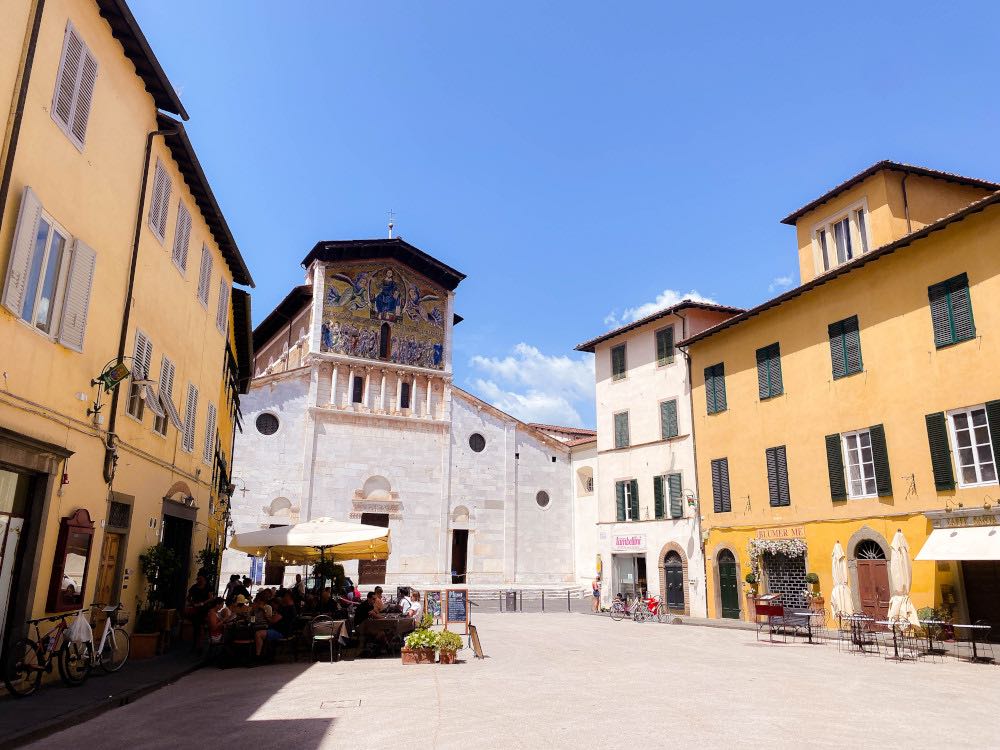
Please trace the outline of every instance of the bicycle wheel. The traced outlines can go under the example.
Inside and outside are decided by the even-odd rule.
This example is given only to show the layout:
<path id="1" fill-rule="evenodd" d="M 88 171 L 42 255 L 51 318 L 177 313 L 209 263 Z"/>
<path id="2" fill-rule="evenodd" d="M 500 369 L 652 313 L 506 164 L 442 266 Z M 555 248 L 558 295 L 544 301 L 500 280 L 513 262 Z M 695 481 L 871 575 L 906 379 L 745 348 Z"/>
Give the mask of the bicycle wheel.
<path id="1" fill-rule="evenodd" d="M 25 638 L 17 641 L 9 648 L 4 670 L 3 679 L 8 690 L 14 697 L 25 697 L 36 691 L 41 681 L 43 669 L 40 665 L 40 659 L 37 645 L 33 640 Z"/>
<path id="2" fill-rule="evenodd" d="M 130 650 L 130 641 L 128 633 L 122 628 L 114 628 L 108 635 L 100 655 L 100 666 L 106 673 L 117 672 L 126 663 Z"/>
<path id="3" fill-rule="evenodd" d="M 91 643 L 77 643 L 68 641 L 59 649 L 58 660 L 59 673 L 64 683 L 73 687 L 82 685 L 88 677 L 92 664 L 92 651 L 93 647 Z"/>
<path id="4" fill-rule="evenodd" d="M 625 614 L 624 606 L 619 602 L 615 601 L 612 605 L 610 609 L 610 616 L 612 620 L 616 621 L 620 621 L 624 618 Z"/>
<path id="5" fill-rule="evenodd" d="M 668 613 L 665 603 L 661 602 L 657 605 L 656 616 L 657 620 L 660 624 L 666 622 Z"/>

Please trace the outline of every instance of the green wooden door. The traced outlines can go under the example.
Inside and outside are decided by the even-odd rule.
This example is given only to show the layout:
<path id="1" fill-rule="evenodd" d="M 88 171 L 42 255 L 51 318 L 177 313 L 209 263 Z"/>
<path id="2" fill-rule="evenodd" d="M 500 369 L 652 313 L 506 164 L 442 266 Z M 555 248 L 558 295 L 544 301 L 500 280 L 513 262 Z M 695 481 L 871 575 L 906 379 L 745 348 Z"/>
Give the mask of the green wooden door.
<path id="1" fill-rule="evenodd" d="M 734 556 L 729 550 L 723 550 L 718 557 L 718 565 L 722 615 L 723 618 L 740 619 L 738 568 Z"/>

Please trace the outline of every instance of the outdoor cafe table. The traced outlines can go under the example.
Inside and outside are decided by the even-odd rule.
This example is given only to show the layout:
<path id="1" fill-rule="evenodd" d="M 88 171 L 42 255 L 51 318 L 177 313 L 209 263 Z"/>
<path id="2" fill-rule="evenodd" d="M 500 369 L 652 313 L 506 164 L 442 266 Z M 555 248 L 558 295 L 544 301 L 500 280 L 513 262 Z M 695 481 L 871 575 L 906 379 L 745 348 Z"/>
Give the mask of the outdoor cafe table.
<path id="1" fill-rule="evenodd" d="M 890 627 L 893 635 L 893 643 L 894 651 L 893 656 L 885 658 L 899 661 L 904 659 L 913 658 L 912 656 L 906 657 L 900 655 L 897 636 L 897 628 L 904 627 L 910 624 L 907 620 L 887 620 L 883 621 L 876 621 L 876 624 Z"/>
<path id="2" fill-rule="evenodd" d="M 945 621 L 935 620 L 919 620 L 920 624 L 924 626 L 927 637 L 928 644 L 926 654 L 945 654 L 946 650 L 942 648 L 935 649 L 933 646 L 932 635 L 932 630 L 930 626 L 943 626 L 949 623 Z"/>
<path id="3" fill-rule="evenodd" d="M 971 630 L 970 639 L 973 654 L 971 661 L 987 663 L 993 661 L 992 657 L 979 656 L 977 650 L 977 634 L 982 634 L 981 631 L 987 631 L 991 630 L 991 625 L 963 624 L 953 624 L 952 628 L 959 629 L 966 629 Z"/>
<path id="4" fill-rule="evenodd" d="M 812 621 L 814 617 L 825 617 L 825 612 L 809 611 L 803 611 L 801 612 L 793 612 L 792 615 L 798 617 L 803 617 L 806 619 L 807 629 L 807 642 L 810 644 L 819 643 L 813 641 Z"/>

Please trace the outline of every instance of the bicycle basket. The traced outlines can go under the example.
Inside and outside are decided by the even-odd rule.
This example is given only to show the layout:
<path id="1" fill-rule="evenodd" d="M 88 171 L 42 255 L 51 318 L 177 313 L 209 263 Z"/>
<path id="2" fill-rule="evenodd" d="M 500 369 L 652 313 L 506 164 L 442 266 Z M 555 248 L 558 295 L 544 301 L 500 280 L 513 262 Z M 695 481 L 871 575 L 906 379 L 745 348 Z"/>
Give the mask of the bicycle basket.
<path id="1" fill-rule="evenodd" d="M 114 624 L 117 626 L 122 626 L 126 625 L 129 621 L 129 615 L 127 611 L 122 609 L 115 612 L 114 617 Z"/>

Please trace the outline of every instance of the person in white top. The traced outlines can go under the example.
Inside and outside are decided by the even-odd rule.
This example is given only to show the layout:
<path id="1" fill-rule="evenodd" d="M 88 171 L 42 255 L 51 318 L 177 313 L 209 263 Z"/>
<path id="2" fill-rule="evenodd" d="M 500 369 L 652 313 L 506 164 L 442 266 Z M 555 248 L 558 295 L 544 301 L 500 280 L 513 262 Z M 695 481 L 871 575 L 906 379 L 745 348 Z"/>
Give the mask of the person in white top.
<path id="1" fill-rule="evenodd" d="M 412 600 L 408 600 L 409 608 L 404 607 L 403 611 L 404 615 L 412 618 L 418 622 L 420 621 L 422 615 L 421 596 L 419 592 L 415 590 L 411 590 L 411 594 Z"/>

